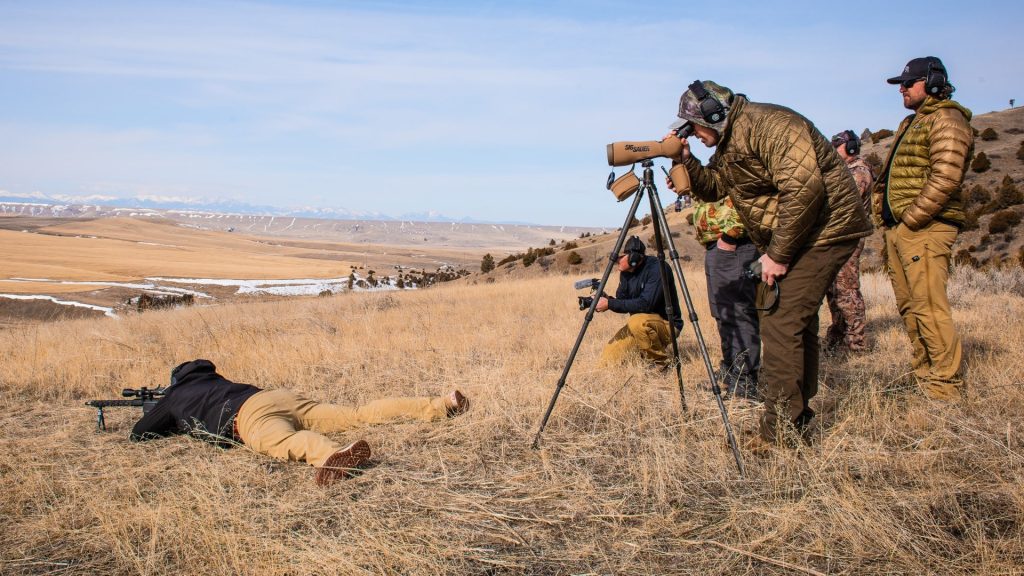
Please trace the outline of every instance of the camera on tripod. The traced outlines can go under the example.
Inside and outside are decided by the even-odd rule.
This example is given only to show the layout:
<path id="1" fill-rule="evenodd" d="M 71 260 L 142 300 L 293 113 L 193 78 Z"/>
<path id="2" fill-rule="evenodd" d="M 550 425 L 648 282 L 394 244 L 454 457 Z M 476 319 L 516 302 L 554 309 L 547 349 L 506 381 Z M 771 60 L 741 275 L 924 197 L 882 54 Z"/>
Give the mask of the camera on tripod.
<path id="1" fill-rule="evenodd" d="M 600 285 L 600 281 L 595 278 L 577 280 L 574 284 L 574 288 L 577 290 L 581 290 L 589 288 L 592 291 L 596 291 Z M 593 305 L 594 297 L 593 294 L 588 296 L 578 296 L 578 304 L 581 311 L 589 309 Z"/>

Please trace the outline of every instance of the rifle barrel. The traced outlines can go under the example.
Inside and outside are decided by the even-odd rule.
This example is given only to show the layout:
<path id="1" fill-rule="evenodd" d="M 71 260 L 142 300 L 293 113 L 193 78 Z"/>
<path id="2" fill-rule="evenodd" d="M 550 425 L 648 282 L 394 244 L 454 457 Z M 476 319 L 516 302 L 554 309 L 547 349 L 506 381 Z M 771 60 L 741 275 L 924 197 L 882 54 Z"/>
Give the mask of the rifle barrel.
<path id="1" fill-rule="evenodd" d="M 143 400 L 139 399 L 134 399 L 132 400 L 92 400 L 84 402 L 86 405 L 97 408 L 124 406 L 143 406 Z"/>

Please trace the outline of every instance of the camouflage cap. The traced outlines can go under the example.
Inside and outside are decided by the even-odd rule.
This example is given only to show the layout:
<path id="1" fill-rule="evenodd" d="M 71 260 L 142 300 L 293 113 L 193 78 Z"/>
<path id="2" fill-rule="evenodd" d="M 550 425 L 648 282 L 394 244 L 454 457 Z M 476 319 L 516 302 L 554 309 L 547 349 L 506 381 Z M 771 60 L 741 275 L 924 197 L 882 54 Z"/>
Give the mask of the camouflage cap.
<path id="1" fill-rule="evenodd" d="M 723 131 L 728 122 L 729 106 L 734 96 L 733 91 L 712 81 L 702 81 L 701 84 L 711 97 L 723 106 L 725 113 L 725 119 L 720 122 L 713 124 L 705 120 L 700 108 L 700 100 L 689 88 L 681 95 L 678 114 L 679 119 L 669 126 L 674 131 L 688 122 L 714 129 L 719 132 Z"/>
<path id="2" fill-rule="evenodd" d="M 845 130 L 831 137 L 831 143 L 833 147 L 837 147 L 844 144 L 852 139 L 851 136 L 856 139 L 856 135 L 852 131 L 848 130 Z"/>

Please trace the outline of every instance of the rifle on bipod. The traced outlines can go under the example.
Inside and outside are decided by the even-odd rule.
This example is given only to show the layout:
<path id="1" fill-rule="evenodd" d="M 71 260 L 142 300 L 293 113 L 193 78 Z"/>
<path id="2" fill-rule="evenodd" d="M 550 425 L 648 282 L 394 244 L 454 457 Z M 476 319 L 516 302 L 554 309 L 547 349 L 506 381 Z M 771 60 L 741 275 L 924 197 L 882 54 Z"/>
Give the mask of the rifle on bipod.
<path id="1" fill-rule="evenodd" d="M 85 402 L 86 405 L 97 409 L 97 431 L 106 431 L 105 427 L 104 408 L 113 407 L 124 407 L 128 406 L 141 407 L 143 411 L 143 415 L 147 414 L 165 394 L 165 388 L 161 387 L 151 389 L 143 387 L 139 389 L 126 388 L 122 392 L 122 396 L 131 399 L 121 400 L 90 400 Z"/>

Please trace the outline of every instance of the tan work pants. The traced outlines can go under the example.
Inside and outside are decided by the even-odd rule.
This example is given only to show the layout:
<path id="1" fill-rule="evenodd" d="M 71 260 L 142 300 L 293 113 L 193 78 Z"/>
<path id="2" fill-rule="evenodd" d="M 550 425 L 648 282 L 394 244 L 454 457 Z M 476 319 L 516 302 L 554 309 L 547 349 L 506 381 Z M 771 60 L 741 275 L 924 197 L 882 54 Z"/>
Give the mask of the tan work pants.
<path id="1" fill-rule="evenodd" d="M 602 352 L 600 362 L 604 365 L 620 364 L 631 354 L 638 353 L 643 358 L 659 365 L 667 365 L 671 357 L 670 347 L 672 342 L 669 323 L 658 314 L 644 314 L 638 313 L 630 316 L 627 322 L 609 341 Z"/>
<path id="2" fill-rule="evenodd" d="M 441 397 L 407 398 L 393 398 L 377 400 L 356 408 L 320 403 L 303 397 L 287 389 L 262 390 L 244 402 L 236 418 L 238 433 L 243 443 L 258 452 L 275 458 L 306 462 L 319 468 L 333 454 L 345 446 L 326 437 L 320 433 L 340 432 L 360 426 L 403 420 L 417 420 L 428 421 L 446 418 L 447 412 L 446 400 Z"/>
<path id="3" fill-rule="evenodd" d="M 949 275 L 952 246 L 958 234 L 957 228 L 944 222 L 933 221 L 915 232 L 902 223 L 885 232 L 888 272 L 891 279 L 898 308 L 913 348 L 912 368 L 926 395 L 934 399 L 959 399 L 963 383 L 960 374 L 962 358 L 961 340 L 953 324 L 946 288 Z"/>

